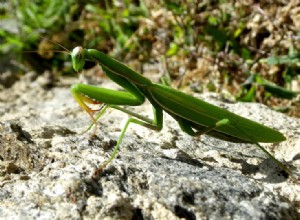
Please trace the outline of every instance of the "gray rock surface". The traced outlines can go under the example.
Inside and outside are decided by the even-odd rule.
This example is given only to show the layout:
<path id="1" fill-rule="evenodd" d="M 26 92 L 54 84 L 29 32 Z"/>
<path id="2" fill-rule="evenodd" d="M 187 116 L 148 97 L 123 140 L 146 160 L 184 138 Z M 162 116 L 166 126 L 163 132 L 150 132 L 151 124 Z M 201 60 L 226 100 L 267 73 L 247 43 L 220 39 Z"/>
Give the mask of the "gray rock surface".
<path id="1" fill-rule="evenodd" d="M 199 138 L 193 138 L 181 132 L 176 122 L 166 114 L 163 132 L 156 132 L 132 124 L 126 134 L 117 158 L 96 178 L 91 178 L 95 169 L 108 158 L 119 135 L 121 126 L 128 117 L 124 114 L 111 109 L 100 120 L 96 137 L 90 138 L 91 133 L 80 134 L 90 123 L 90 119 L 86 113 L 81 110 L 69 92 L 69 86 L 79 79 L 63 79 L 54 82 L 48 73 L 36 78 L 34 74 L 27 74 L 11 88 L 0 91 L 0 219 L 184 219 L 299 219 L 300 189 L 299 182 L 284 177 L 276 165 L 261 151 L 253 144 L 234 144 L 204 135 Z M 275 144 L 264 144 L 268 150 L 280 160 L 294 166 L 295 172 L 300 170 L 300 120 L 273 111 L 262 105 L 250 103 L 226 104 L 217 94 L 207 94 L 200 98 L 277 129 L 286 135 L 287 141 Z M 147 103 L 141 107 L 136 108 L 136 112 L 152 117 L 150 105 Z M 101 86 L 115 88 L 113 83 L 104 80 Z"/>

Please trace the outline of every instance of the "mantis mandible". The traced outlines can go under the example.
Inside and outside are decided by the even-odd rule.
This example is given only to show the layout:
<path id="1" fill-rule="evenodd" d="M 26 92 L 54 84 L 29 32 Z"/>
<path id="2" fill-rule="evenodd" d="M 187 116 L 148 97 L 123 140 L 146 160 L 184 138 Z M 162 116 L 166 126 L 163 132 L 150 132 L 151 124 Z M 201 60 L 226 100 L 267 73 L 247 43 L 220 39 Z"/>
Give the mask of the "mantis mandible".
<path id="1" fill-rule="evenodd" d="M 158 131 L 162 130 L 163 124 L 163 111 L 172 116 L 178 123 L 182 131 L 192 136 L 198 136 L 204 134 L 210 135 L 217 138 L 232 142 L 243 143 L 253 143 L 277 163 L 280 168 L 290 174 L 286 166 L 279 161 L 264 148 L 258 142 L 271 143 L 281 142 L 286 139 L 283 134 L 271 128 L 240 116 L 221 108 L 174 89 L 168 85 L 155 83 L 116 60 L 95 49 L 84 49 L 78 45 L 71 53 L 73 69 L 78 72 L 82 70 L 86 59 L 94 61 L 98 63 L 109 78 L 127 91 L 119 91 L 83 84 L 75 84 L 71 87 L 71 91 L 76 100 L 83 109 L 91 116 L 93 123 L 89 128 L 94 124 L 95 126 L 97 121 L 105 112 L 109 107 L 126 113 L 132 116 L 127 121 L 121 132 L 120 136 L 109 159 L 100 166 L 95 175 L 102 171 L 116 156 L 128 126 L 133 123 Z M 120 106 L 138 106 L 144 103 L 147 98 L 153 107 L 153 120 L 133 112 Z M 104 104 L 95 118 L 92 110 L 87 104 L 90 103 Z"/>

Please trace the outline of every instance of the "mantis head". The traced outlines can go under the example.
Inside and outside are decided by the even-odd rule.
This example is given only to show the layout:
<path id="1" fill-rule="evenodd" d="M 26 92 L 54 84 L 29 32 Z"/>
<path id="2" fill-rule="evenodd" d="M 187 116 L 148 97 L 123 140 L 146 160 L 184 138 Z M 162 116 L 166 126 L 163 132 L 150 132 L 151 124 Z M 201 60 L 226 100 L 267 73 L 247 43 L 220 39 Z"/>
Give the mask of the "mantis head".
<path id="1" fill-rule="evenodd" d="M 72 65 L 75 71 L 77 72 L 82 70 L 84 66 L 85 62 L 85 50 L 80 46 L 78 46 L 74 48 L 71 53 L 72 63 Z"/>

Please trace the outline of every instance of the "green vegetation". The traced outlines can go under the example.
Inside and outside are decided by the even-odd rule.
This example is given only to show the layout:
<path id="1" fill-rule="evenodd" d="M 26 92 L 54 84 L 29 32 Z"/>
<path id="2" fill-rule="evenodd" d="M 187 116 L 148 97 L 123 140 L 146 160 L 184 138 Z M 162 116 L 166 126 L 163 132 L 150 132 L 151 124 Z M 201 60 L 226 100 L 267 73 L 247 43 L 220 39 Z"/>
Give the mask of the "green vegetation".
<path id="1" fill-rule="evenodd" d="M 40 72 L 47 69 L 66 74 L 72 72 L 69 57 L 65 54 L 52 52 L 63 49 L 39 36 L 42 36 L 60 44 L 69 49 L 79 45 L 100 50 L 122 61 L 132 63 L 138 60 L 139 66 L 132 67 L 143 73 L 145 63 L 156 63 L 163 67 L 164 73 L 171 82 L 173 87 L 180 89 L 190 89 L 196 92 L 210 91 L 219 92 L 227 91 L 235 96 L 238 100 L 262 102 L 277 109 L 299 117 L 300 51 L 300 34 L 297 19 L 297 5 L 293 5 L 293 0 L 285 5 L 278 1 L 256 4 L 251 1 L 236 1 L 222 0 L 214 1 L 184 0 L 180 1 L 172 0 L 115 0 L 91 1 L 69 0 L 64 1 L 56 0 L 13 0 L 6 3 L 0 3 L 1 24 L 12 22 L 8 27 L 0 26 L 0 54 L 14 53 L 19 54 L 18 61 L 30 66 Z M 38 54 L 28 52 L 24 57 L 25 51 L 38 51 Z"/>

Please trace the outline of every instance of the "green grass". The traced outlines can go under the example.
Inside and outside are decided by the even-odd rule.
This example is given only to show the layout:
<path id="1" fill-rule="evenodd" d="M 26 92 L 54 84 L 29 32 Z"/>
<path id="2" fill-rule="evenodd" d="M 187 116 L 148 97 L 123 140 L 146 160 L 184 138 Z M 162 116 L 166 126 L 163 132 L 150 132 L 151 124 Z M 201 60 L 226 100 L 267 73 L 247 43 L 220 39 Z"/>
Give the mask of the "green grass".
<path id="1" fill-rule="evenodd" d="M 84 1 L 68 0 L 64 1 L 56 0 L 13 0 L 0 6 L 1 22 L 12 20 L 16 23 L 15 32 L 8 29 L 0 29 L 0 54 L 15 53 L 20 54 L 18 60 L 30 65 L 34 69 L 40 72 L 49 69 L 59 72 L 67 73 L 71 71 L 69 56 L 59 53 L 52 53 L 51 50 L 63 50 L 39 36 L 45 37 L 70 49 L 78 45 L 90 48 L 95 48 L 111 55 L 124 62 L 137 60 L 140 64 L 158 62 L 162 64 L 165 74 L 174 87 L 181 89 L 189 89 L 197 92 L 212 91 L 217 92 L 228 91 L 241 101 L 262 102 L 271 106 L 283 107 L 288 110 L 297 107 L 293 111 L 299 110 L 299 91 L 291 86 L 297 84 L 299 90 L 300 78 L 299 74 L 300 64 L 300 34 L 294 26 L 293 22 L 277 22 L 278 14 L 274 16 L 269 10 L 285 6 L 276 1 L 271 4 L 267 3 L 263 4 L 259 8 L 239 2 L 226 0 L 211 1 L 187 0 L 183 1 L 167 0 L 122 0 Z M 39 55 L 29 54 L 24 55 L 23 51 L 39 51 Z"/>

